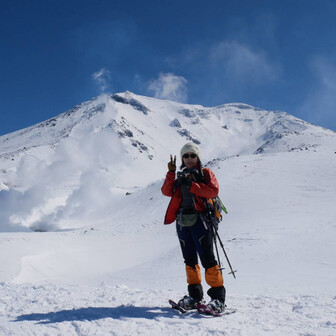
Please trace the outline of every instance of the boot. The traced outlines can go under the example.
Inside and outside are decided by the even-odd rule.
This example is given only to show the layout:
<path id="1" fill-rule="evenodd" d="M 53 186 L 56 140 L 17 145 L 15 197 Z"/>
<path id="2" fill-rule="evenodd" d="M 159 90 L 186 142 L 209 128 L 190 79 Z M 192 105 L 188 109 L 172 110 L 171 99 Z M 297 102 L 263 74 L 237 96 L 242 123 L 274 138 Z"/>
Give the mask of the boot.
<path id="1" fill-rule="evenodd" d="M 197 306 L 198 302 L 196 301 L 190 296 L 185 295 L 182 299 L 178 301 L 178 305 L 186 310 L 198 309 L 197 308 Z"/>
<path id="2" fill-rule="evenodd" d="M 220 286 L 222 287 L 211 287 L 207 292 L 211 299 L 217 299 L 222 302 L 225 303 L 226 291 L 224 286 Z"/>
<path id="3" fill-rule="evenodd" d="M 203 298 L 203 289 L 201 284 L 194 284 L 190 285 L 189 283 L 188 288 L 189 297 L 190 295 L 196 302 L 200 302 Z"/>
<path id="4" fill-rule="evenodd" d="M 218 314 L 220 314 L 224 312 L 226 305 L 225 307 L 225 303 L 217 299 L 212 299 L 208 304 L 207 306 L 213 311 Z"/>

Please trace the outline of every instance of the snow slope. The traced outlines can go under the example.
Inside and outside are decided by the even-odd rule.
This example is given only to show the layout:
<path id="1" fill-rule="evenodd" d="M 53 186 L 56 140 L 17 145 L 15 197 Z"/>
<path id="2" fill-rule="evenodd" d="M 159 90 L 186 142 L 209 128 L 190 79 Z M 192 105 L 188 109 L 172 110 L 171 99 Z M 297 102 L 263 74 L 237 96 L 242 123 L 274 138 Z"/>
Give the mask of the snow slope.
<path id="1" fill-rule="evenodd" d="M 138 96 L 127 92 L 109 97 L 103 96 L 74 108 L 72 112 L 55 117 L 55 127 L 48 122 L 0 138 L 1 158 L 0 229 L 0 335 L 9 335 L 301 335 L 336 335 L 336 277 L 334 240 L 336 227 L 336 133 L 306 123 L 284 113 L 263 111 L 244 104 L 229 104 L 214 108 L 185 105 Z M 162 196 L 160 191 L 170 152 L 176 155 L 189 136 L 200 143 L 203 161 L 215 172 L 220 184 L 220 195 L 229 211 L 220 226 L 220 233 L 233 266 L 238 271 L 236 280 L 224 270 L 228 306 L 238 308 L 238 313 L 220 318 L 207 318 L 194 313 L 181 316 L 167 306 L 168 298 L 179 299 L 186 291 L 184 268 L 174 226 L 161 224 L 169 199 Z"/>

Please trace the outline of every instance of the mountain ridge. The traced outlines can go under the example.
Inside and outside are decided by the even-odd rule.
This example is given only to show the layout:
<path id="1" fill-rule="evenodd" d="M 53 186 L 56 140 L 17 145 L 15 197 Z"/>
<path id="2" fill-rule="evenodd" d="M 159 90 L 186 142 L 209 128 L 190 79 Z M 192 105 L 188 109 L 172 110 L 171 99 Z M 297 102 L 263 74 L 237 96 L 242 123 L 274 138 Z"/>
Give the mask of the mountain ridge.
<path id="1" fill-rule="evenodd" d="M 177 135 L 200 144 L 201 140 L 193 129 L 193 125 L 202 124 L 202 121 L 211 119 L 211 115 L 215 115 L 218 121 L 222 123 L 221 127 L 230 134 L 221 134 L 221 138 L 231 137 L 230 132 L 236 132 L 235 136 L 245 138 L 240 129 L 245 128 L 252 134 L 253 127 L 242 127 L 247 124 L 259 122 L 254 131 L 259 144 L 253 152 L 260 153 L 267 151 L 268 147 L 288 135 L 295 135 L 308 129 L 320 134 L 324 133 L 335 137 L 335 132 L 308 123 L 285 112 L 277 111 L 269 111 L 254 107 L 250 105 L 241 103 L 232 103 L 224 104 L 214 107 L 204 107 L 200 105 L 194 105 L 184 104 L 137 95 L 127 92 L 100 96 L 75 106 L 71 109 L 54 117 L 23 129 L 0 136 L 0 154 L 9 157 L 11 152 L 15 155 L 20 149 L 24 151 L 35 146 L 46 145 L 54 146 L 63 138 L 70 136 L 74 127 L 93 119 L 100 113 L 104 113 L 107 104 L 114 104 L 120 115 L 122 115 L 122 109 L 132 109 L 141 113 L 150 119 L 151 115 L 170 110 L 170 115 L 175 112 L 167 125 L 176 128 Z M 118 136 L 124 138 L 131 138 L 136 127 L 127 128 L 127 118 L 115 115 L 110 117 L 106 124 L 101 124 L 100 127 L 114 129 Z M 139 148 L 139 152 L 148 150 L 148 145 L 141 144 L 140 140 L 133 139 L 132 145 Z M 22 141 L 14 141 L 21 137 Z M 263 131 L 259 127 L 264 127 Z"/>

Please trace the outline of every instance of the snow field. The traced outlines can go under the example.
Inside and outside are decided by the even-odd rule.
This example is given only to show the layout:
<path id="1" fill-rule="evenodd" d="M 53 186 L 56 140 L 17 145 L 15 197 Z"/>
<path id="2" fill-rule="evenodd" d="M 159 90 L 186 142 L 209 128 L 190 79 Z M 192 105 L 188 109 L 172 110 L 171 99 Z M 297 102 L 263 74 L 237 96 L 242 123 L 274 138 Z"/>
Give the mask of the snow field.
<path id="1" fill-rule="evenodd" d="M 168 298 L 178 299 L 186 293 L 185 273 L 174 225 L 163 226 L 163 218 L 169 199 L 160 195 L 161 180 L 143 189 L 135 189 L 129 197 L 122 193 L 104 219 L 85 228 L 67 231 L 40 233 L 0 233 L 1 282 L 0 292 L 0 334 L 7 335 L 151 335 L 296 335 L 333 336 L 336 331 L 335 265 L 334 261 L 335 247 L 333 240 L 335 233 L 335 160 L 330 160 L 330 151 L 317 152 L 311 151 L 237 157 L 221 161 L 212 167 L 220 182 L 222 199 L 229 211 L 220 225 L 220 233 L 233 267 L 238 270 L 236 280 L 230 275 L 222 253 L 228 306 L 239 310 L 235 314 L 219 318 L 203 317 L 194 312 L 182 317 L 168 307 Z"/>
<path id="2" fill-rule="evenodd" d="M 131 289 L 125 286 L 112 286 L 102 285 L 93 287 L 87 286 L 69 286 L 61 287 L 53 284 L 33 285 L 28 284 L 20 285 L 0 283 L 0 334 L 5 335 L 116 335 L 241 335 L 309 335 L 330 336 L 334 335 L 336 328 L 335 317 L 336 297 L 299 296 L 283 297 L 250 296 L 230 297 L 230 306 L 239 308 L 235 314 L 216 318 L 201 316 L 195 312 L 190 312 L 182 316 L 177 312 L 168 307 L 166 297 L 178 297 L 182 293 L 170 290 L 151 290 Z"/>

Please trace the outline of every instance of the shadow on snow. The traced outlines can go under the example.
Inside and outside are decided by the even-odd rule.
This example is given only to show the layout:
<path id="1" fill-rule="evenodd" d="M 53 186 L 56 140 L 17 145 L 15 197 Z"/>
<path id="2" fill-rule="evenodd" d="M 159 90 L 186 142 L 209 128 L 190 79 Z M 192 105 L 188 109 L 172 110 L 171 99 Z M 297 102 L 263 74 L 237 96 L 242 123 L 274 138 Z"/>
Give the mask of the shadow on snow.
<path id="1" fill-rule="evenodd" d="M 132 318 L 136 318 L 155 319 L 161 317 L 171 318 L 176 317 L 177 313 L 170 308 L 154 307 L 146 307 L 126 306 L 122 305 L 117 307 L 91 307 L 68 310 L 62 310 L 57 312 L 25 314 L 18 316 L 14 322 L 31 321 L 37 321 L 38 324 L 45 324 L 78 321 L 91 321 L 109 318 L 115 319 Z"/>

